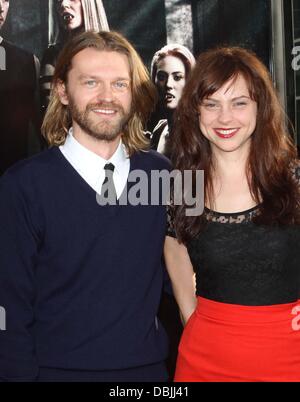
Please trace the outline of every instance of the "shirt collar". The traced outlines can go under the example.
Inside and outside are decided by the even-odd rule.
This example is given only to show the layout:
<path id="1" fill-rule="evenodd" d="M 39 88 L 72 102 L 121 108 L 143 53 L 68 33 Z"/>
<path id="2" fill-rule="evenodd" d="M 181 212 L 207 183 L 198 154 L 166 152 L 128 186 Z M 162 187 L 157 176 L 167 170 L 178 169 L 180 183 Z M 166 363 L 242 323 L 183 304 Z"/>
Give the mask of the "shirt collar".
<path id="1" fill-rule="evenodd" d="M 2 43 L 3 39 L 4 38 L 0 36 L 0 45 Z"/>
<path id="2" fill-rule="evenodd" d="M 77 170 L 90 177 L 98 174 L 100 170 L 104 168 L 105 164 L 111 162 L 115 167 L 115 172 L 120 175 L 128 158 L 128 156 L 125 145 L 120 141 L 118 146 L 115 152 L 109 160 L 106 160 L 88 149 L 82 145 L 74 138 L 73 133 L 72 127 L 69 132 L 65 142 L 63 146 L 65 152 L 73 162 L 73 166 L 75 165 Z"/>

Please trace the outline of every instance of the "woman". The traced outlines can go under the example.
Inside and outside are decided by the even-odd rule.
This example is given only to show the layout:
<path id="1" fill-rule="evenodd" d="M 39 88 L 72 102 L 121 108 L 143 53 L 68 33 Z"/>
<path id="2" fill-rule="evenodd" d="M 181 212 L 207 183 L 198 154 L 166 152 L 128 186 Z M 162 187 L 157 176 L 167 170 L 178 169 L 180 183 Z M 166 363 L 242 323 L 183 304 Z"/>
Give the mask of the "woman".
<path id="1" fill-rule="evenodd" d="M 170 44 L 172 45 L 167 45 L 155 53 L 151 65 L 151 74 L 152 80 L 155 84 L 158 90 L 160 100 L 158 113 L 164 119 L 160 119 L 153 131 L 151 138 L 151 147 L 159 152 L 168 154 L 165 143 L 172 125 L 172 121 L 173 113 L 175 110 L 181 97 L 186 80 L 192 69 L 195 63 L 194 55 L 184 46 L 177 44 Z"/>
<path id="2" fill-rule="evenodd" d="M 44 112 L 48 105 L 49 101 L 51 83 L 57 58 L 59 53 L 67 39 L 79 32 L 92 30 L 98 32 L 102 30 L 109 30 L 106 14 L 101 0 L 50 0 L 49 5 L 49 40 L 50 44 L 43 57 L 41 64 L 41 78 L 40 76 L 42 109 Z"/>
<path id="3" fill-rule="evenodd" d="M 300 261 L 299 240 L 299 199 L 300 169 L 296 149 L 285 129 L 284 116 L 267 70 L 254 54 L 240 48 L 221 48 L 203 53 L 198 60 L 178 106 L 171 156 L 175 168 L 181 170 L 204 170 L 205 208 L 201 216 L 187 217 L 185 204 L 170 208 L 170 224 L 165 244 L 165 260 L 173 285 L 175 296 L 186 324 L 179 348 L 175 381 L 300 381 L 300 332 L 295 323 L 299 293 Z M 196 297 L 194 282 L 194 271 L 196 279 Z"/>

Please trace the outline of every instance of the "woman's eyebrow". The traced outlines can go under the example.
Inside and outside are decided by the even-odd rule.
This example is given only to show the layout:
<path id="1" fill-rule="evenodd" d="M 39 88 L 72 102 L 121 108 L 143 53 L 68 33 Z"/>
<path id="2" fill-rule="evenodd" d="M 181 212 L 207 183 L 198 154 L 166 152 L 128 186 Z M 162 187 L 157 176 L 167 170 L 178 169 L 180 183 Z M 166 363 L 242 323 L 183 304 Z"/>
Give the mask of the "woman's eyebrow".
<path id="1" fill-rule="evenodd" d="M 246 98 L 247 99 L 251 99 L 250 97 L 245 95 L 240 95 L 242 96 L 235 97 L 229 100 L 234 101 L 240 99 Z M 218 102 L 219 104 L 220 100 L 215 99 L 212 97 L 208 97 L 204 99 L 203 100 L 203 101 L 207 100 L 217 102 Z"/>

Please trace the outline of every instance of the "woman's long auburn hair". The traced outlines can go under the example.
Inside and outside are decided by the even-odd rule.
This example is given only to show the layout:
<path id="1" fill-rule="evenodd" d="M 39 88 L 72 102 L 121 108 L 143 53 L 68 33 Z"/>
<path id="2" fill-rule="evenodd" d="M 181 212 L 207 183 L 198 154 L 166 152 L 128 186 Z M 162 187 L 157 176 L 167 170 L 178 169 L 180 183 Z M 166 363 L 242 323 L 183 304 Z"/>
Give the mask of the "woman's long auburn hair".
<path id="1" fill-rule="evenodd" d="M 42 134 L 50 145 L 58 146 L 64 143 L 70 127 L 71 127 L 72 121 L 68 106 L 63 105 L 60 100 L 57 90 L 57 84 L 61 82 L 67 86 L 68 78 L 68 73 L 71 69 L 73 57 L 85 48 L 93 48 L 100 51 L 112 51 L 117 52 L 126 56 L 128 60 L 130 68 L 131 87 L 132 95 L 132 113 L 124 129 L 122 139 L 127 149 L 129 156 L 136 151 L 149 148 L 149 142 L 144 135 L 143 128 L 150 114 L 153 110 L 157 101 L 156 89 L 150 78 L 147 70 L 134 48 L 123 36 L 118 33 L 110 31 L 93 32 L 89 31 L 75 35 L 65 46 L 59 56 L 56 65 L 52 85 L 50 100 L 42 126 Z"/>
<path id="2" fill-rule="evenodd" d="M 210 205 L 214 205 L 212 177 L 214 168 L 211 148 L 209 142 L 201 132 L 199 126 L 199 106 L 203 100 L 219 90 L 224 84 L 241 76 L 246 80 L 250 96 L 257 104 L 257 121 L 255 130 L 251 138 L 251 143 L 246 172 L 250 190 L 253 198 L 259 206 L 259 212 L 253 220 L 258 224 L 300 224 L 299 209 L 299 188 L 292 175 L 292 167 L 297 158 L 297 150 L 285 127 L 285 116 L 268 72 L 262 62 L 250 51 L 237 47 L 222 47 L 204 52 L 199 57 L 184 90 L 176 112 L 174 126 L 175 130 L 171 147 L 171 158 L 174 168 L 182 172 L 186 170 L 204 170 L 205 201 Z M 179 241 L 185 244 L 199 233 L 204 228 L 205 220 L 204 216 L 192 217 L 186 217 L 186 205 L 174 206 L 174 226 Z"/>

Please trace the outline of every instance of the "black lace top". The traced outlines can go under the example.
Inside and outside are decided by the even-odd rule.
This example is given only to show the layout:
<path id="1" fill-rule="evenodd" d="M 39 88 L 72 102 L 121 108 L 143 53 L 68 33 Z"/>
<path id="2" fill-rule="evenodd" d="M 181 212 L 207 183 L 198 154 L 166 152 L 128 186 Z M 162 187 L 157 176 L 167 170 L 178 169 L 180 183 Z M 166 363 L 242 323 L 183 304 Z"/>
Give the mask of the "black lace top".
<path id="1" fill-rule="evenodd" d="M 206 208 L 204 212 L 207 224 L 204 230 L 187 245 L 189 255 L 196 274 L 196 295 L 220 302 L 253 306 L 254 305 L 270 305 L 294 302 L 300 298 L 300 226 L 270 227 L 257 225 L 252 221 L 253 217 L 258 211 L 258 206 L 249 210 L 238 213 L 220 213 L 211 211 Z M 176 238 L 173 228 L 171 216 L 169 207 L 167 234 Z M 294 171 L 295 178 L 300 182 L 300 167 L 296 167 Z"/>

